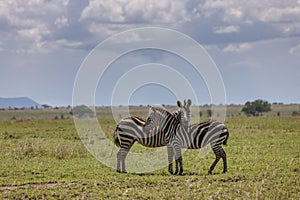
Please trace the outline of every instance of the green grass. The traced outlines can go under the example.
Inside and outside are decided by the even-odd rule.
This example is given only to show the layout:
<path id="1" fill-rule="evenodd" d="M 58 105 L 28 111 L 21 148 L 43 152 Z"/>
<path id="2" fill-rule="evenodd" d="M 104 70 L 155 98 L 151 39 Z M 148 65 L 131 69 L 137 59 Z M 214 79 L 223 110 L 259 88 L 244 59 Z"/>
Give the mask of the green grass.
<path id="1" fill-rule="evenodd" d="M 298 199 L 300 195 L 300 117 L 230 117 L 225 120 L 230 132 L 228 145 L 224 147 L 228 158 L 228 174 L 222 174 L 222 161 L 217 165 L 212 176 L 206 174 L 214 159 L 212 151 L 204 158 L 199 159 L 199 150 L 186 150 L 183 157 L 184 171 L 184 176 L 174 176 L 167 173 L 167 166 L 163 169 L 149 173 L 137 174 L 117 174 L 114 169 L 108 168 L 88 153 L 78 136 L 72 119 L 58 120 L 45 120 L 41 119 L 28 121 L 8 120 L 0 120 L 0 199 L 148 199 Z M 99 121 L 106 134 L 111 138 L 115 125 L 114 120 L 108 119 L 100 119 Z M 148 150 L 138 145 L 134 145 L 136 150 Z"/>

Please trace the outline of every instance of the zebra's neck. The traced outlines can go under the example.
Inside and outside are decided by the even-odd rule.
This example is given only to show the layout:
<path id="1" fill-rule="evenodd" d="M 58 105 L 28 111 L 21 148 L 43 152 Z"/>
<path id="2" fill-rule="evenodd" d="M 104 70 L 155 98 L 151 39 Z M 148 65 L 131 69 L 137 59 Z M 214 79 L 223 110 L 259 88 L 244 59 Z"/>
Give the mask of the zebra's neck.
<path id="1" fill-rule="evenodd" d="M 184 133 L 185 134 L 189 133 L 189 129 L 190 125 L 188 122 L 182 122 L 182 120 L 179 124 L 178 129 L 180 133 Z"/>
<path id="2" fill-rule="evenodd" d="M 178 110 L 172 113 L 170 114 L 179 121 L 180 121 L 180 110 Z"/>

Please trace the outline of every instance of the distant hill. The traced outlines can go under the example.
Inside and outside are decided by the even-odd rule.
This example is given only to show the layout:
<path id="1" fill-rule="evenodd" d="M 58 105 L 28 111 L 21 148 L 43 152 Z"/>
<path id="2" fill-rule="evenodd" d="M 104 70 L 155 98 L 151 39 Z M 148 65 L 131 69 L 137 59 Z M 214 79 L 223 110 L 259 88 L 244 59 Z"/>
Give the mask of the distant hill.
<path id="1" fill-rule="evenodd" d="M 0 108 L 6 108 L 4 109 L 11 108 L 27 108 L 36 107 L 40 108 L 43 106 L 33 100 L 27 97 L 8 98 L 1 98 L 0 96 Z"/>

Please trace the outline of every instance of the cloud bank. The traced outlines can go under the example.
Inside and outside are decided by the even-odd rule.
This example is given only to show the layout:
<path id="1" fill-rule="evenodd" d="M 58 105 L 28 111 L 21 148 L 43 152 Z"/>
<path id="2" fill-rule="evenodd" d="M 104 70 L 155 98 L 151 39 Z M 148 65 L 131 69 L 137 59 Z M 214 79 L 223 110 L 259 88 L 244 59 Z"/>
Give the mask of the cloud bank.
<path id="1" fill-rule="evenodd" d="M 131 28 L 147 26 L 156 26 L 173 28 L 191 35 L 196 35 L 197 39 L 207 44 L 232 43 L 247 43 L 262 40 L 291 37 L 300 37 L 300 2 L 292 0 L 280 1 L 270 0 L 266 1 L 226 0 L 212 0 L 202 1 L 190 0 L 180 1 L 164 0 L 160 1 L 150 0 L 131 1 L 113 0 L 102 1 L 97 0 L 83 1 L 53 0 L 49 1 L 37 0 L 24 1 L 13 0 L 0 2 L 1 47 L 1 51 L 28 52 L 53 51 L 57 48 L 85 48 L 94 42 L 100 41 L 112 34 Z M 65 44 L 70 41 L 70 45 Z"/>
<path id="2" fill-rule="evenodd" d="M 249 75 L 253 75 L 250 68 L 261 69 L 257 66 L 263 66 L 264 71 L 274 67 L 282 70 L 272 72 L 282 75 L 283 68 L 290 70 L 299 70 L 295 65 L 299 64 L 300 50 L 300 1 L 292 0 L 279 1 L 269 0 L 184 0 L 180 1 L 164 0 L 159 1 L 151 0 L 134 0 L 130 1 L 116 0 L 84 0 L 80 1 L 60 0 L 11 0 L 0 2 L 0 38 L 1 78 L 4 86 L 4 81 L 20 80 L 27 81 L 21 76 L 15 75 L 20 68 L 26 68 L 28 74 L 35 73 L 39 70 L 52 69 L 52 76 L 48 84 L 59 88 L 58 84 L 50 81 L 57 76 L 56 72 L 63 69 L 64 75 L 72 74 L 71 78 L 60 78 L 62 82 L 66 81 L 66 87 L 60 94 L 70 89 L 80 62 L 97 44 L 113 34 L 133 28 L 151 26 L 169 28 L 185 33 L 203 45 L 212 55 L 227 80 L 228 92 L 238 90 L 234 85 L 241 81 L 234 78 L 239 72 L 230 70 L 239 68 L 249 68 Z M 17 85 L 12 83 L 11 89 L 1 88 L 3 95 L 13 95 L 13 90 L 18 92 Z M 28 85 L 28 90 L 34 96 L 38 96 L 39 90 L 35 87 Z M 292 96 L 291 101 L 298 100 L 291 92 L 281 94 L 285 96 Z M 136 37 L 128 38 L 128 44 L 133 39 L 139 39 Z M 292 79 L 293 75 L 287 73 L 288 79 Z M 239 92 L 231 92 L 234 97 Z M 256 98 L 252 95 L 243 98 Z M 48 76 L 40 72 L 39 76 Z M 291 82 L 287 82 L 286 87 L 290 86 Z M 7 78 L 9 74 L 16 77 Z M 68 102 L 67 98 L 61 102 Z M 275 96 L 275 91 L 270 96 Z"/>

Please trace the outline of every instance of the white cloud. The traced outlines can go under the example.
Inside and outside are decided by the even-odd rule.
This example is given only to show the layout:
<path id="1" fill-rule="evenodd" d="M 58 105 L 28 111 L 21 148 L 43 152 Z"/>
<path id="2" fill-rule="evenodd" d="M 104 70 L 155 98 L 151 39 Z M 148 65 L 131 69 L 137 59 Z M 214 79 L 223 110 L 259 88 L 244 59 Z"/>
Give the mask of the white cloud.
<path id="1" fill-rule="evenodd" d="M 51 33 L 48 28 L 44 25 L 39 25 L 37 26 L 32 28 L 22 29 L 18 31 L 18 34 L 22 37 L 27 38 L 34 41 L 39 41 L 43 39 L 43 36 L 47 35 Z"/>
<path id="2" fill-rule="evenodd" d="M 289 35 L 289 34 L 293 35 L 300 34 L 300 23 L 290 23 L 282 25 L 281 29 L 283 33 Z"/>
<path id="3" fill-rule="evenodd" d="M 239 9 L 235 8 L 237 9 L 232 9 L 234 8 L 230 9 L 229 8 L 228 14 L 233 17 L 238 19 L 243 17 L 243 12 Z"/>
<path id="4" fill-rule="evenodd" d="M 235 32 L 239 32 L 239 28 L 240 30 L 239 26 L 235 26 L 231 25 L 232 26 L 227 26 L 215 27 L 214 29 L 214 33 L 218 34 L 231 33 Z"/>
<path id="5" fill-rule="evenodd" d="M 28 53 L 41 52 L 45 52 L 44 46 L 48 43 L 47 42 L 44 38 L 46 36 L 52 33 L 51 32 L 45 25 L 40 25 L 40 24 L 35 27 L 31 28 L 27 28 L 21 29 L 17 31 L 18 35 L 16 36 L 17 42 L 18 40 L 20 44 L 16 44 L 18 48 L 16 50 L 17 53 Z"/>
<path id="6" fill-rule="evenodd" d="M 62 2 L 64 6 L 68 6 L 69 2 L 69 0 L 63 0 L 63 2 Z"/>
<path id="7" fill-rule="evenodd" d="M 208 0 L 206 1 L 205 2 L 204 7 L 206 7 L 208 9 L 218 9 L 226 7 L 229 7 L 233 5 L 233 1 L 229 0 L 230 1 L 226 0 Z"/>
<path id="8" fill-rule="evenodd" d="M 70 41 L 65 39 L 62 39 L 55 41 L 55 45 L 59 46 L 60 47 L 64 46 L 63 47 L 73 48 L 77 48 L 81 46 L 82 44 L 83 46 L 83 43 L 79 41 Z"/>
<path id="9" fill-rule="evenodd" d="M 123 23 L 127 24 L 134 23 L 149 23 L 153 24 L 168 23 L 183 23 L 189 20 L 189 15 L 186 11 L 185 6 L 185 1 L 180 1 L 164 0 L 160 1 L 152 0 L 139 0 L 141 1 L 134 0 L 130 1 L 112 0 L 101 1 L 97 0 L 91 0 L 88 5 L 81 14 L 80 20 L 95 20 L 100 22 L 111 23 Z"/>
<path id="10" fill-rule="evenodd" d="M 260 1 L 262 0 L 253 0 L 249 1 L 245 0 L 222 0 L 224 1 L 216 0 L 207 0 L 203 5 L 199 4 L 198 8 L 199 12 L 202 12 L 204 17 L 215 17 L 216 15 L 220 16 L 223 21 L 229 23 L 236 23 L 240 24 L 261 21 L 266 23 L 273 22 L 295 22 L 299 21 L 300 15 L 300 3 L 293 0 L 278 1 L 270 0 Z"/>
<path id="11" fill-rule="evenodd" d="M 239 44 L 230 44 L 223 48 L 222 51 L 225 52 L 239 52 L 244 51 L 251 48 L 252 47 L 251 44 L 247 43 L 241 43 Z"/>
<path id="12" fill-rule="evenodd" d="M 68 18 L 64 17 L 66 16 L 62 16 L 57 18 L 56 19 L 54 23 L 58 28 L 61 28 L 69 26 Z"/>
<path id="13" fill-rule="evenodd" d="M 297 7 L 285 7 L 287 8 L 276 7 L 266 8 L 260 15 L 260 19 L 265 22 L 283 22 L 294 21 L 298 21 L 300 17 L 300 8 L 299 6 Z"/>
<path id="14" fill-rule="evenodd" d="M 4 28 L 2 28 L 0 35 L 4 42 L 4 46 L 9 49 L 5 50 L 20 52 L 32 52 L 39 51 L 43 46 L 49 42 L 49 40 L 55 31 L 55 25 L 59 28 L 63 27 L 68 25 L 68 21 L 64 14 L 66 10 L 66 6 L 68 5 L 68 1 L 55 0 L 51 1 L 35 0 L 22 1 L 16 0 L 12 0 L 8 1 L 0 1 L 0 20 L 2 24 L 5 24 Z"/>
<path id="15" fill-rule="evenodd" d="M 280 1 L 268 0 L 253 0 L 249 1 L 245 0 L 207 0 L 198 4 L 189 12 L 193 13 L 188 29 L 183 31 L 190 32 L 194 35 L 202 35 L 199 40 L 208 45 L 212 45 L 223 46 L 227 44 L 240 43 L 247 43 L 251 44 L 254 42 L 292 37 L 296 37 L 300 35 L 300 2 L 293 0 Z M 230 45 L 224 50 L 233 51 L 235 49 L 240 49 L 235 45 Z"/>
<path id="16" fill-rule="evenodd" d="M 0 40 L 0 52 L 4 50 L 2 46 L 2 42 Z"/>
<path id="17" fill-rule="evenodd" d="M 152 0 L 133 0 L 128 2 L 119 0 L 109 0 L 105 1 L 91 0 L 88 5 L 83 9 L 79 21 L 88 25 L 88 30 L 96 37 L 105 38 L 121 31 L 124 31 L 128 29 L 149 26 L 155 26 L 173 28 L 180 28 L 181 25 L 190 20 L 190 14 L 185 8 L 185 1 L 180 1 L 164 0 L 160 1 Z"/>
<path id="18" fill-rule="evenodd" d="M 186 33 L 200 41 L 204 40 L 207 45 L 214 44 L 218 46 L 237 42 L 250 43 L 254 41 L 285 37 L 300 34 L 300 25 L 299 20 L 300 16 L 300 2 L 292 0 L 281 1 L 267 0 L 263 1 L 259 0 L 245 1 L 247 0 L 217 0 L 195 1 L 186 0 L 182 1 L 163 0 L 159 1 L 153 0 L 133 0 L 129 1 L 117 0 L 90 0 L 88 4 L 65 0 L 53 0 L 49 1 L 37 0 L 20 1 L 18 0 L 11 0 L 9 1 L 0 1 L 0 23 L 5 25 L 6 30 L 2 29 L 0 35 L 2 41 L 2 49 L 10 48 L 11 49 L 18 48 L 27 49 L 40 47 L 59 40 L 76 41 L 81 40 L 83 46 L 93 45 L 93 41 L 100 41 L 105 38 L 118 32 L 133 28 L 148 26 L 156 26 L 170 28 Z M 229 45 L 223 49 L 230 51 L 234 49 L 244 48 L 237 45 Z M 231 37 L 232 32 L 239 37 Z M 216 44 L 221 41 L 222 44 Z"/>
<path id="19" fill-rule="evenodd" d="M 116 23 L 119 22 L 123 22 L 124 20 L 124 13 L 121 5 L 123 1 L 118 0 L 116 1 L 112 0 L 102 1 L 92 0 L 88 2 L 90 3 L 89 4 L 83 11 L 80 18 L 81 20 L 88 19 L 97 19 L 97 18 L 104 22 L 105 21 L 112 21 Z"/>
<path id="20" fill-rule="evenodd" d="M 98 38 L 103 38 L 103 39 L 113 35 L 121 32 L 127 30 L 139 27 L 144 25 L 126 24 L 101 24 L 93 22 L 92 22 L 89 27 L 88 29 L 89 31 L 90 32 L 97 37 L 98 35 Z"/>
<path id="21" fill-rule="evenodd" d="M 299 44 L 295 46 L 290 49 L 289 52 L 291 55 L 296 55 L 300 56 L 300 44 Z"/>

